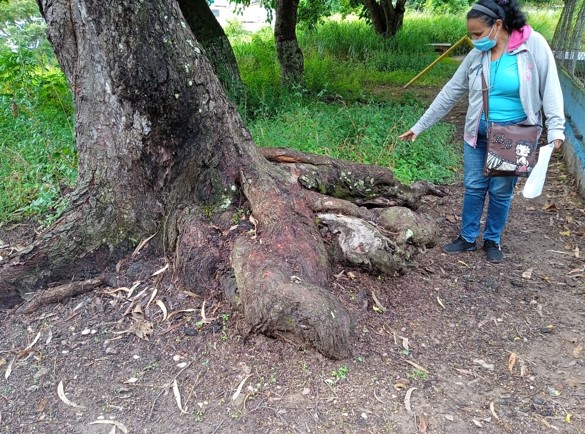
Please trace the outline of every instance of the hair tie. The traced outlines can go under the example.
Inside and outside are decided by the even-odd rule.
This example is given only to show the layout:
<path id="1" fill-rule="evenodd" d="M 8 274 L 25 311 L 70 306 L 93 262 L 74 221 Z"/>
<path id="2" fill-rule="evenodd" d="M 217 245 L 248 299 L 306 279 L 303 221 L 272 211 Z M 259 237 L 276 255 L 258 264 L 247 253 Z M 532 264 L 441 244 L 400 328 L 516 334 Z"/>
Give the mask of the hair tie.
<path id="1" fill-rule="evenodd" d="M 485 14 L 489 16 L 494 19 L 502 19 L 497 14 L 488 8 L 479 4 L 475 3 L 477 4 L 473 4 L 471 8 L 472 10 L 476 10 Z"/>

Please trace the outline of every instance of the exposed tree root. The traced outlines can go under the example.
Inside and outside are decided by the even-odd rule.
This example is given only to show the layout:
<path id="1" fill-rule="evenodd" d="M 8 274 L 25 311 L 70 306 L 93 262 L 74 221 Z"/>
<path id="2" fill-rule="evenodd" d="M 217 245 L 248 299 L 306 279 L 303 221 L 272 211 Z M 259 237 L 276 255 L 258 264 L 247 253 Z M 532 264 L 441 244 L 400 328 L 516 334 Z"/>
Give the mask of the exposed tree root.
<path id="1" fill-rule="evenodd" d="M 383 235 L 379 228 L 358 218 L 333 214 L 319 213 L 318 217 L 321 223 L 326 226 L 331 233 L 335 235 L 334 252 L 333 256 L 339 262 L 367 269 L 371 271 L 392 275 L 404 272 L 412 252 Z"/>
<path id="2" fill-rule="evenodd" d="M 0 270 L 0 309 L 14 303 L 17 296 L 56 284 L 100 276 L 109 283 L 150 275 L 156 260 L 146 257 L 119 262 L 140 240 L 155 234 L 153 254 L 174 262 L 173 284 L 196 292 L 217 290 L 221 280 L 225 295 L 242 309 L 251 330 L 309 342 L 328 357 L 341 358 L 351 355 L 352 328 L 350 314 L 329 291 L 332 259 L 390 274 L 404 271 L 417 249 L 430 243 L 433 232 L 430 222 L 414 218 L 408 211 L 390 212 L 381 207 L 416 208 L 424 194 L 442 195 L 442 190 L 424 182 L 407 187 L 396 180 L 391 170 L 282 149 L 259 149 L 222 88 L 176 2 L 137 2 L 135 7 L 112 10 L 116 1 L 95 2 L 86 10 L 67 0 L 41 0 L 37 1 L 61 65 L 73 88 L 80 178 L 70 208 L 55 225 Z M 73 285 L 47 294 L 51 302 L 89 288 L 85 285 Z M 235 225 L 228 214 L 244 204 L 252 214 Z M 107 276 L 108 268 L 117 263 L 126 272 Z"/>
<path id="3" fill-rule="evenodd" d="M 352 322 L 349 313 L 329 291 L 298 276 L 287 262 L 274 258 L 269 246 L 264 246 L 257 241 L 240 236 L 232 253 L 232 261 L 245 317 L 253 332 L 261 332 L 270 335 L 289 334 L 311 344 L 326 356 L 337 359 L 342 359 L 350 356 L 352 352 Z"/>
<path id="4" fill-rule="evenodd" d="M 44 291 L 37 292 L 34 297 L 27 301 L 16 309 L 16 313 L 21 314 L 29 314 L 44 306 L 57 303 L 69 298 L 73 297 L 92 291 L 103 284 L 102 278 L 96 278 L 78 282 L 74 282 L 64 285 L 45 289 Z"/>
<path id="5" fill-rule="evenodd" d="M 398 205 L 416 209 L 421 198 L 429 194 L 444 196 L 445 192 L 438 187 L 427 182 L 418 182 L 408 186 L 397 181 L 392 171 L 384 167 L 361 164 L 338 160 L 327 157 L 308 154 L 284 148 L 261 148 L 260 152 L 269 161 L 288 165 L 290 171 L 300 184 L 306 188 L 326 195 L 351 201 L 359 205 L 374 207 Z"/>

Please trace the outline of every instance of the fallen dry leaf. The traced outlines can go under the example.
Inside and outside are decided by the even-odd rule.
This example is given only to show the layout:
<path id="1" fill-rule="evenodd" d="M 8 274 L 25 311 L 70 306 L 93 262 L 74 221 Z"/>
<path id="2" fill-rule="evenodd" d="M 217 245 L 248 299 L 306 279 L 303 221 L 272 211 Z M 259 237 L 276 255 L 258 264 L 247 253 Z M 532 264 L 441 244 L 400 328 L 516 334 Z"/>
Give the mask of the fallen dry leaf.
<path id="1" fill-rule="evenodd" d="M 490 411 L 495 418 L 495 419 L 499 420 L 499 416 L 497 415 L 495 411 L 495 407 L 494 402 L 490 402 L 490 407 L 489 405 Z"/>
<path id="2" fill-rule="evenodd" d="M 549 395 L 553 397 L 557 397 L 561 395 L 561 392 L 558 390 L 551 386 L 547 386 L 546 389 Z"/>
<path id="3" fill-rule="evenodd" d="M 551 204 L 545 204 L 544 208 L 543 206 L 543 211 L 551 212 L 555 212 L 559 211 L 559 208 L 553 203 Z"/>
<path id="4" fill-rule="evenodd" d="M 520 359 L 520 376 L 523 377 L 526 375 L 527 370 L 527 366 L 523 359 Z"/>
<path id="5" fill-rule="evenodd" d="M 200 313 L 201 319 L 200 321 L 205 324 L 211 323 L 212 322 L 218 318 L 209 318 L 206 316 L 205 309 L 205 305 L 206 301 L 204 300 L 202 304 L 201 311 Z"/>
<path id="6" fill-rule="evenodd" d="M 36 412 L 40 413 L 44 412 L 45 409 L 48 402 L 48 397 L 45 397 L 36 403 L 35 408 Z"/>
<path id="7" fill-rule="evenodd" d="M 133 257 L 137 255 L 144 246 L 155 236 L 156 236 L 156 233 L 140 241 L 138 245 L 132 254 Z"/>
<path id="8" fill-rule="evenodd" d="M 14 361 L 15 363 L 16 358 L 13 358 L 10 363 L 9 363 L 5 372 L 5 379 L 8 379 L 10 376 L 12 372 Z"/>
<path id="9" fill-rule="evenodd" d="M 473 362 L 485 368 L 485 369 L 492 370 L 494 369 L 494 365 L 486 362 L 484 360 L 480 359 L 474 359 Z"/>
<path id="10" fill-rule="evenodd" d="M 156 276 L 166 271 L 169 267 L 169 263 L 166 264 L 160 269 L 154 272 L 151 276 L 152 277 Z"/>
<path id="11" fill-rule="evenodd" d="M 517 360 L 517 357 L 516 353 L 512 352 L 509 357 L 508 362 L 508 369 L 511 374 L 513 373 L 513 370 Z"/>
<path id="12" fill-rule="evenodd" d="M 429 374 L 429 371 L 420 365 L 412 361 L 408 360 L 404 360 L 404 361 L 417 369 L 422 371 L 428 374 Z"/>
<path id="13" fill-rule="evenodd" d="M 410 351 L 409 344 L 409 339 L 407 337 L 399 336 L 402 341 L 402 345 L 403 347 L 406 351 Z"/>
<path id="14" fill-rule="evenodd" d="M 63 402 L 67 405 L 72 407 L 81 409 L 85 409 L 86 407 L 77 404 L 69 400 L 66 396 L 64 392 L 64 388 L 63 383 L 61 380 L 58 385 L 57 392 L 58 396 L 61 400 Z"/>
<path id="15" fill-rule="evenodd" d="M 110 420 L 102 419 L 104 420 L 97 420 L 89 423 L 90 425 L 99 424 L 106 424 L 113 425 L 120 430 L 123 434 L 127 434 L 128 430 L 126 426 L 119 422 L 118 421 Z"/>
<path id="16" fill-rule="evenodd" d="M 158 292 L 158 289 L 156 288 L 155 287 L 152 293 L 150 298 L 145 307 L 145 310 L 147 310 L 149 306 L 152 302 L 156 296 Z"/>
<path id="17" fill-rule="evenodd" d="M 382 305 L 378 299 L 374 291 L 372 291 L 372 297 L 375 304 L 379 311 L 383 312 L 383 313 L 387 311 L 387 308 Z"/>
<path id="18" fill-rule="evenodd" d="M 411 398 L 413 391 L 417 389 L 416 387 L 411 387 L 413 388 L 408 389 L 405 396 L 404 400 L 404 404 L 407 411 L 409 415 L 413 416 L 416 413 L 412 410 L 411 405 Z"/>
<path id="19" fill-rule="evenodd" d="M 397 382 L 398 383 L 394 383 L 393 386 L 395 390 L 401 390 L 406 389 L 407 385 L 405 383 Z"/>
<path id="20" fill-rule="evenodd" d="M 133 293 L 136 289 L 142 282 L 138 281 L 135 281 L 132 286 L 129 290 L 127 295 L 127 299 L 128 298 L 132 297 Z"/>
<path id="21" fill-rule="evenodd" d="M 194 309 L 184 309 L 171 312 L 168 316 L 167 319 L 169 319 L 176 315 L 183 313 L 190 313 L 195 312 L 198 310 L 193 308 Z"/>
<path id="22" fill-rule="evenodd" d="M 153 325 L 150 321 L 142 319 L 135 319 L 133 323 L 127 331 L 134 334 L 141 339 L 147 340 L 149 336 L 153 333 Z"/>
<path id="23" fill-rule="evenodd" d="M 163 314 L 163 316 L 162 320 L 164 321 L 166 320 L 168 316 L 168 312 L 166 307 L 164 303 L 160 300 L 156 300 L 156 302 L 155 302 L 159 307 Z"/>
<path id="24" fill-rule="evenodd" d="M 41 334 L 41 332 L 39 331 L 31 343 L 22 351 L 23 353 L 26 352 L 34 346 L 40 338 Z"/>
<path id="25" fill-rule="evenodd" d="M 134 319 L 142 319 L 144 316 L 143 310 L 140 304 L 136 304 L 133 309 L 132 308 L 131 314 Z"/>
<path id="26" fill-rule="evenodd" d="M 181 412 L 181 413 L 186 414 L 186 410 L 184 410 L 182 404 L 181 400 L 182 401 L 178 385 L 176 378 L 173 382 L 173 393 L 178 407 Z"/>
<path id="27" fill-rule="evenodd" d="M 232 401 L 236 401 L 241 392 L 242 388 L 244 384 L 248 379 L 251 375 L 248 375 L 241 381 L 232 397 Z"/>

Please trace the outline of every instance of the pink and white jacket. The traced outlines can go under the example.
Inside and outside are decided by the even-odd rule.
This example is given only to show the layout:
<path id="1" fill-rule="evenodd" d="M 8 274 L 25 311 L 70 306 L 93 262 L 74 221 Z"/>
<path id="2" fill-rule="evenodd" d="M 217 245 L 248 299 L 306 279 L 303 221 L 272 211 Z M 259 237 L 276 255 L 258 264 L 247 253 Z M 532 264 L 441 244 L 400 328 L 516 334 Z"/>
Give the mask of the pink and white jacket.
<path id="1" fill-rule="evenodd" d="M 558 139 L 564 140 L 565 119 L 562 93 L 555 60 L 552 52 L 544 37 L 529 26 L 525 26 L 521 29 L 512 31 L 508 41 L 508 53 L 517 56 L 520 79 L 520 98 L 527 117 L 525 124 L 532 125 L 542 125 L 544 115 L 546 122 L 548 143 Z M 411 129 L 417 135 L 429 128 L 445 116 L 464 95 L 468 92 L 468 107 L 465 124 L 464 135 L 465 142 L 472 146 L 476 147 L 478 127 L 483 108 L 482 85 L 481 75 L 483 71 L 486 82 L 490 84 L 490 52 L 482 52 L 474 48 L 468 54 L 453 76 L 440 92 L 425 113 Z"/>

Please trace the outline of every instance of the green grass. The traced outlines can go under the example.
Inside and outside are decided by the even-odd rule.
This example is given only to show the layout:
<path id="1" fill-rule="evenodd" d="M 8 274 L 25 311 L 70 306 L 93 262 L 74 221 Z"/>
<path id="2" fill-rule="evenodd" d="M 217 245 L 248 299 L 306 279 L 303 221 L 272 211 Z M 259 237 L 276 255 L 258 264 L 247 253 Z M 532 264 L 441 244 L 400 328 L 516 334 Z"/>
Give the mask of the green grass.
<path id="1" fill-rule="evenodd" d="M 403 142 L 398 139 L 398 135 L 407 130 L 422 114 L 423 108 L 389 103 L 343 103 L 327 104 L 319 101 L 305 104 L 300 103 L 274 117 L 256 120 L 250 126 L 253 137 L 258 145 L 270 147 L 285 147 L 342 159 L 383 166 L 393 169 L 398 179 L 406 183 L 422 179 L 443 182 L 451 180 L 460 164 L 460 156 L 451 143 L 454 128 L 450 124 L 442 123 L 436 126 L 431 134 L 424 134 L 414 142 Z"/>
<path id="2" fill-rule="evenodd" d="M 49 222 L 51 212 L 56 211 L 64 206 L 61 193 L 63 189 L 73 185 L 77 176 L 76 167 L 76 152 L 73 136 L 73 106 L 66 82 L 60 70 L 42 57 L 37 56 L 30 50 L 24 49 L 17 52 L 6 50 L 0 50 L 0 120 L 0 153 L 2 157 L 0 168 L 0 222 L 42 216 Z"/>
<path id="3" fill-rule="evenodd" d="M 415 14 L 405 22 L 404 28 L 395 38 L 385 39 L 374 33 L 370 25 L 358 20 L 328 21 L 319 25 L 312 31 L 299 31 L 299 40 L 305 59 L 305 90 L 313 94 L 328 92 L 349 100 L 361 99 L 378 86 L 400 86 L 405 84 L 437 58 L 429 42 L 457 42 L 465 33 L 465 20 L 448 17 L 434 18 Z M 232 43 L 247 90 L 248 100 L 245 106 L 246 115 L 253 117 L 259 113 L 270 113 L 276 111 L 280 105 L 279 71 L 272 32 L 265 30 L 253 36 L 247 35 L 235 26 Z M 418 84 L 428 86 L 441 86 L 457 67 L 458 63 L 449 58 L 440 63 L 421 79 Z"/>

